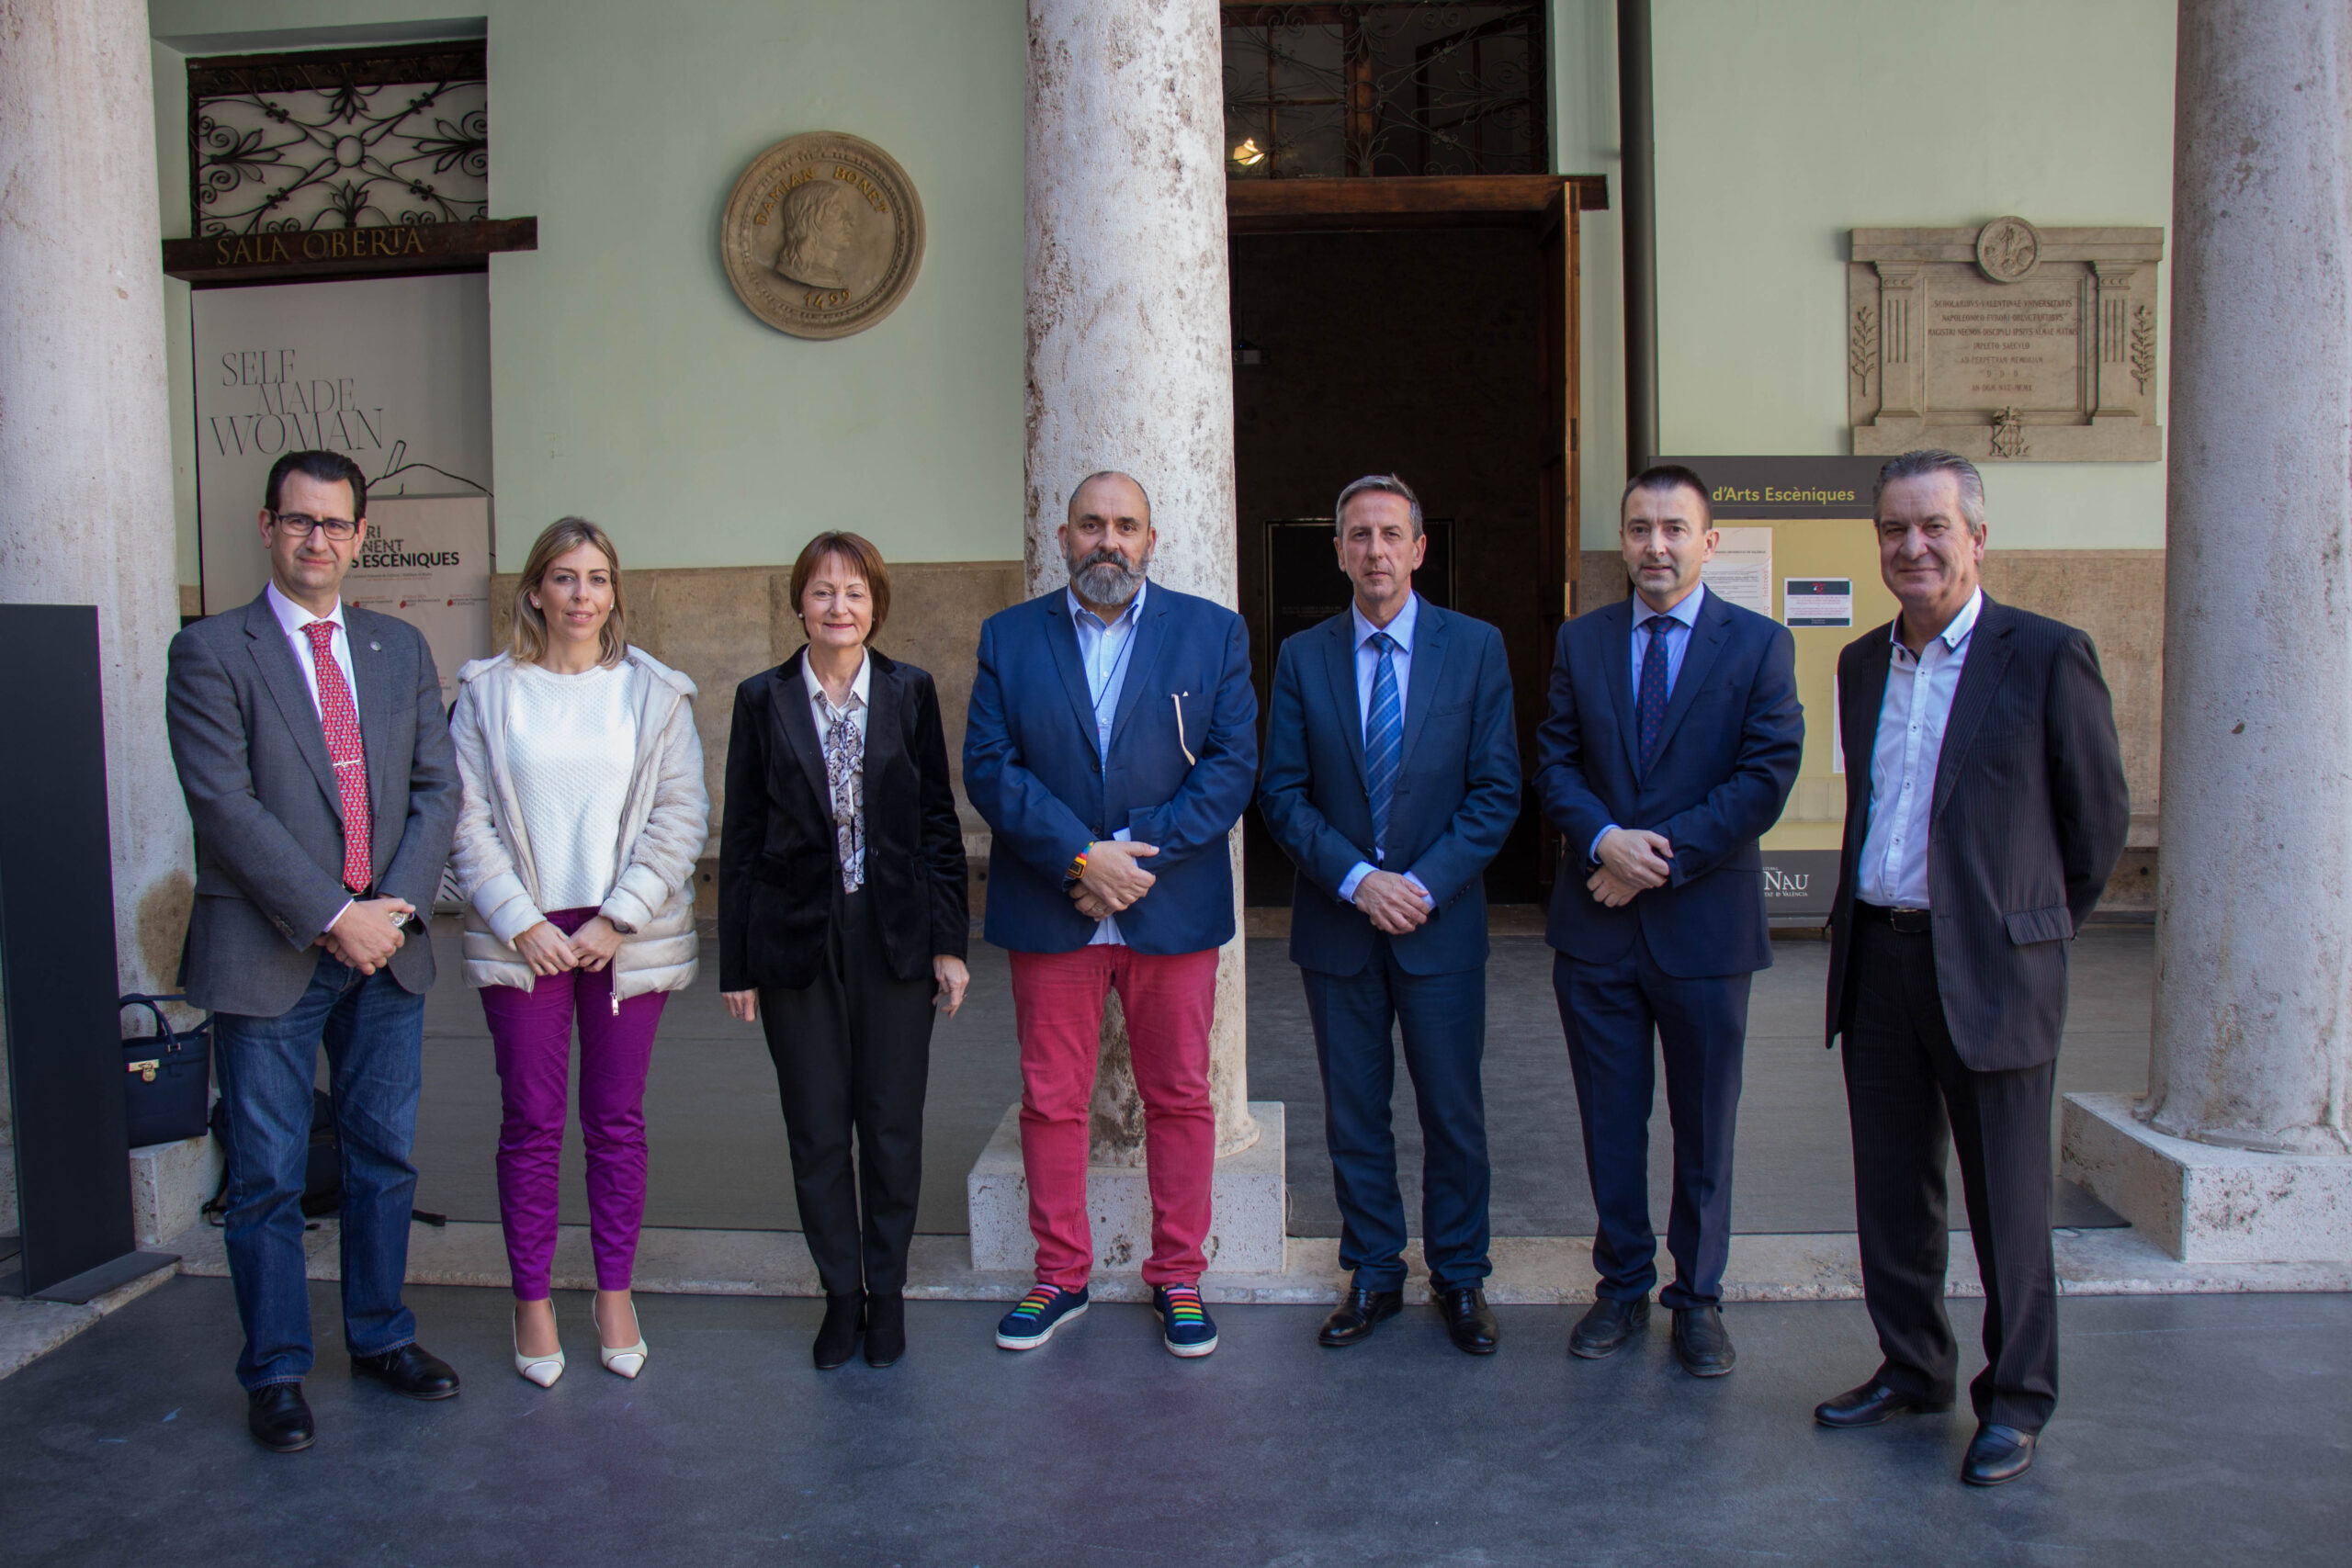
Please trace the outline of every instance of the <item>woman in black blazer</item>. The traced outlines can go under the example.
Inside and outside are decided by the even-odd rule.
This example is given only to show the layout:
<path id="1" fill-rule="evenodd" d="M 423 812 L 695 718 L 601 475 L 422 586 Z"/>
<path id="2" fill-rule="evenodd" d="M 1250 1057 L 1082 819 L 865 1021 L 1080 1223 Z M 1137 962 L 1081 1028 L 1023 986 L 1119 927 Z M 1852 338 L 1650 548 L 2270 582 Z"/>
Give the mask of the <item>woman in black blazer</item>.
<path id="1" fill-rule="evenodd" d="M 888 1367 L 905 1350 L 903 1292 L 920 1185 L 922 1124 L 933 1010 L 953 1014 L 964 999 L 968 922 L 966 863 L 936 693 L 930 675 L 868 647 L 888 618 L 888 570 L 873 545 L 853 533 L 827 532 L 811 540 L 797 560 L 789 586 L 809 643 L 781 666 L 745 680 L 736 691 L 719 857 L 719 977 L 729 1015 L 763 1025 L 777 1075 L 802 1224 L 828 1303 L 812 1357 L 820 1370 L 845 1364 L 863 1328 L 868 1363 Z"/>

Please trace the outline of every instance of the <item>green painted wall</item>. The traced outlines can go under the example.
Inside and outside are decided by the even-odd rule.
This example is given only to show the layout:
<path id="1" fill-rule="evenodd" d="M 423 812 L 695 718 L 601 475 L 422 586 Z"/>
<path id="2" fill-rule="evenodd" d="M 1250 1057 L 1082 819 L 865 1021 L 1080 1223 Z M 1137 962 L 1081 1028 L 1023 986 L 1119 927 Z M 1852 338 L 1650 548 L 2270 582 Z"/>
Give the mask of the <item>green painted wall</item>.
<path id="1" fill-rule="evenodd" d="M 913 560 L 1009 558 L 1022 553 L 1024 11 L 1020 0 L 708 0 L 657 6 L 622 0 L 488 0 L 492 216 L 537 216 L 540 250 L 492 261 L 496 509 L 504 539 L 575 511 L 611 526 L 636 568 L 786 562 L 818 528 L 869 531 L 894 558 Z M 924 203 L 928 246 L 911 295 L 877 328 L 836 343 L 802 342 L 769 329 L 741 309 L 720 271 L 716 235 L 726 194 L 752 155 L 786 134 L 842 129 L 878 142 L 908 169 Z M 167 234 L 187 232 L 184 51 L 216 52 L 341 43 L 340 27 L 431 21 L 439 6 L 390 0 L 154 0 L 158 96 Z M 174 302 L 175 353 L 183 368 L 188 353 L 184 288 Z"/>
<path id="2" fill-rule="evenodd" d="M 1657 143 L 1661 443 L 1673 453 L 1825 454 L 1848 452 L 1843 318 L 1847 231 L 1855 227 L 1973 224 L 2009 212 L 2043 225 L 2170 225 L 2175 0 L 1653 0 Z M 2159 547 L 2165 543 L 2163 464 L 2019 464 L 1993 467 L 1986 479 L 1996 548 Z M 1614 214 L 1587 220 L 1585 546 L 1608 547 L 1623 468 L 1621 292 Z M 1556 152 L 1562 171 L 1617 173 L 1613 0 L 1555 0 Z"/>

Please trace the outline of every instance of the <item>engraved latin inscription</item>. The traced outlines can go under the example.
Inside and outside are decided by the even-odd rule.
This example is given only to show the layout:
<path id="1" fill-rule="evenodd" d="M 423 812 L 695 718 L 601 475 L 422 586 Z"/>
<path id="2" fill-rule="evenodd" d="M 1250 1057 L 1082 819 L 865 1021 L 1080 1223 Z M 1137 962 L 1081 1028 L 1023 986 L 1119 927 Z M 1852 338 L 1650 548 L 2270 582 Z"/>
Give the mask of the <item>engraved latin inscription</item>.
<path id="1" fill-rule="evenodd" d="M 1962 281 L 1930 293 L 1928 303 L 1928 408 L 1936 410 L 1985 410 L 2078 411 L 2081 407 L 2079 337 L 2081 309 L 2075 289 L 2029 291 L 2030 285 L 1997 286 Z"/>

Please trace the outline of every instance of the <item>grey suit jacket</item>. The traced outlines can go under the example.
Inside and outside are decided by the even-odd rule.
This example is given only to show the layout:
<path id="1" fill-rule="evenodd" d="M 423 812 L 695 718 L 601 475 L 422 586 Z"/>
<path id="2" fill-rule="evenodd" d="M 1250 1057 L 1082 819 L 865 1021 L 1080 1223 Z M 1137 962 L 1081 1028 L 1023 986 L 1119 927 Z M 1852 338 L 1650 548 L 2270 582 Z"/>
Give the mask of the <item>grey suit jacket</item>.
<path id="1" fill-rule="evenodd" d="M 169 739 L 194 829 L 198 876 L 180 980 L 193 1005 L 223 1012 L 273 1018 L 292 1009 L 310 983 L 320 953 L 313 942 L 346 900 L 341 805 L 322 728 L 300 669 L 266 596 L 182 629 L 169 646 L 166 698 Z M 449 852 L 458 805 L 458 778 L 434 662 L 423 635 L 403 620 L 345 606 L 371 804 L 371 865 L 379 892 L 405 899 L 428 918 Z M 390 973 L 412 994 L 428 990 L 435 976 L 430 942 L 416 939 L 393 956 Z"/>

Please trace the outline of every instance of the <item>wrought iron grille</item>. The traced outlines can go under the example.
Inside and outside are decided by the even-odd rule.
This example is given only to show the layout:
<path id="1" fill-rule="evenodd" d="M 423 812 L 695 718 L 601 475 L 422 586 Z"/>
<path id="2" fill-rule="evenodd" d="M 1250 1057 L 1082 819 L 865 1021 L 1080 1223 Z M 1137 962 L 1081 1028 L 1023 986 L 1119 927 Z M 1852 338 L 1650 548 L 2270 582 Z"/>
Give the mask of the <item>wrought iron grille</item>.
<path id="1" fill-rule="evenodd" d="M 1546 173 L 1549 158 L 1544 69 L 1545 5 L 1536 0 L 1364 0 L 1347 4 L 1226 4 L 1223 11 L 1227 173 L 1231 178 L 1502 175 Z"/>
<path id="2" fill-rule="evenodd" d="M 477 42 L 361 51 L 334 51 L 191 61 L 189 68 L 191 196 L 194 233 L 207 235 L 470 221 L 485 217 L 487 192 L 486 51 Z"/>

